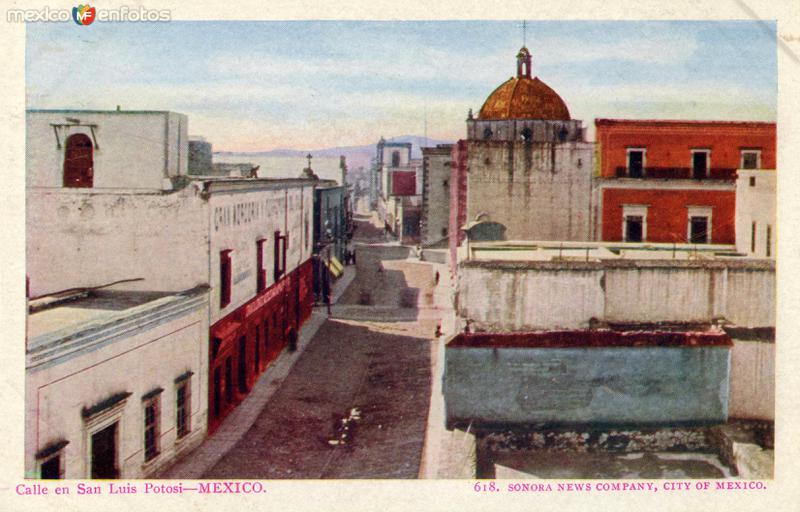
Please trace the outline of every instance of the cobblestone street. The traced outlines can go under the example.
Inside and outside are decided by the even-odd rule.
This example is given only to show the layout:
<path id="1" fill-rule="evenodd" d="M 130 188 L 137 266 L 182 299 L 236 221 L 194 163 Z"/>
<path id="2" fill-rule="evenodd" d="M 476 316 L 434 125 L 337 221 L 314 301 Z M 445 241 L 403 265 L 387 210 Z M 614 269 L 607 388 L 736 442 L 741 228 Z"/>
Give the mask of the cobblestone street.
<path id="1" fill-rule="evenodd" d="M 397 245 L 358 245 L 356 278 L 332 310 L 332 315 L 317 332 L 298 361 L 259 415 L 254 425 L 234 447 L 205 474 L 204 478 L 416 478 L 419 472 L 431 390 L 430 340 L 438 320 L 435 312 L 424 307 L 430 302 L 432 279 L 429 265 L 407 260 L 408 249 Z M 361 220 L 355 241 L 383 241 L 382 231 Z"/>

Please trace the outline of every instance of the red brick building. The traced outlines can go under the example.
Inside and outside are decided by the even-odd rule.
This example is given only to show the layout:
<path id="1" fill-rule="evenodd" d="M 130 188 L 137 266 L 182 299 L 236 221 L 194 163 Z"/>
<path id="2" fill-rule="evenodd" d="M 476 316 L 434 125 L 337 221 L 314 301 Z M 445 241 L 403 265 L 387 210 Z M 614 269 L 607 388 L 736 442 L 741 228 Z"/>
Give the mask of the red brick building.
<path id="1" fill-rule="evenodd" d="M 597 210 L 597 237 L 604 241 L 735 244 L 735 182 L 738 169 L 774 169 L 776 156 L 776 127 L 774 123 L 750 122 L 631 120 L 596 119 Z"/>

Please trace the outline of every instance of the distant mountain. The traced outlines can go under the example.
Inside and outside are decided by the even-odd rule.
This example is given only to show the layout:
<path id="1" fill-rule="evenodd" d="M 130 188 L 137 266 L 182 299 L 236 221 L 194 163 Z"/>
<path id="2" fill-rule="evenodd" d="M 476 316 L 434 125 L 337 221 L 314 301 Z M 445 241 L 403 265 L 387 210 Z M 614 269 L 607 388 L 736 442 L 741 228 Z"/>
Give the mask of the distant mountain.
<path id="1" fill-rule="evenodd" d="M 375 156 L 377 139 L 374 144 L 355 146 L 347 146 L 309 150 L 276 149 L 267 151 L 245 152 L 232 152 L 224 151 L 214 152 L 215 155 L 221 155 L 241 157 L 303 157 L 310 153 L 314 157 L 338 157 L 342 155 L 346 157 L 349 168 L 354 169 L 361 166 L 369 167 L 371 159 Z M 406 135 L 396 137 L 386 138 L 386 142 L 412 142 L 412 158 L 422 158 L 420 147 L 429 147 L 452 142 L 433 139 L 415 135 Z"/>

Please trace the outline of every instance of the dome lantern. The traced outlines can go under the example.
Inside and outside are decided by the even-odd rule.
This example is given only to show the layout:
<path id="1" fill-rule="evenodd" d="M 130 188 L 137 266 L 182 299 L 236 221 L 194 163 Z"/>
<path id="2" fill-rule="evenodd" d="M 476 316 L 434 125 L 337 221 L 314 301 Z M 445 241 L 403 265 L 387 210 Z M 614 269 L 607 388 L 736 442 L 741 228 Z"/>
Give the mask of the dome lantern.
<path id="1" fill-rule="evenodd" d="M 520 50 L 517 55 L 517 78 L 531 78 L 531 71 L 532 73 L 531 64 L 532 58 L 530 53 L 524 45 Z"/>
<path id="2" fill-rule="evenodd" d="M 531 78 L 532 72 L 531 55 L 527 48 L 523 46 L 517 54 L 517 76 L 509 79 L 494 90 L 485 101 L 478 115 L 478 119 L 483 120 L 535 119 L 544 120 L 571 120 L 567 106 L 559 95 L 537 77 Z"/>

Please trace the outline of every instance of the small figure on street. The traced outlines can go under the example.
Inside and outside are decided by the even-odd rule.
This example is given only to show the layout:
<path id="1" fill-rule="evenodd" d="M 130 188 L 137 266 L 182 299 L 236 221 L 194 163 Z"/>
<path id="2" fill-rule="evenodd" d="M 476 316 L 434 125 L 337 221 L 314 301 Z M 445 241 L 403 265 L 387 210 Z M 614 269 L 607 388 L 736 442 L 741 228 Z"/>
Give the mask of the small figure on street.
<path id="1" fill-rule="evenodd" d="M 440 279 L 440 275 L 438 271 L 438 269 L 435 273 L 434 278 L 434 284 L 437 285 L 438 285 Z"/>
<path id="2" fill-rule="evenodd" d="M 442 334 L 441 325 L 440 323 L 437 323 L 434 334 L 435 338 L 439 338 Z"/>

